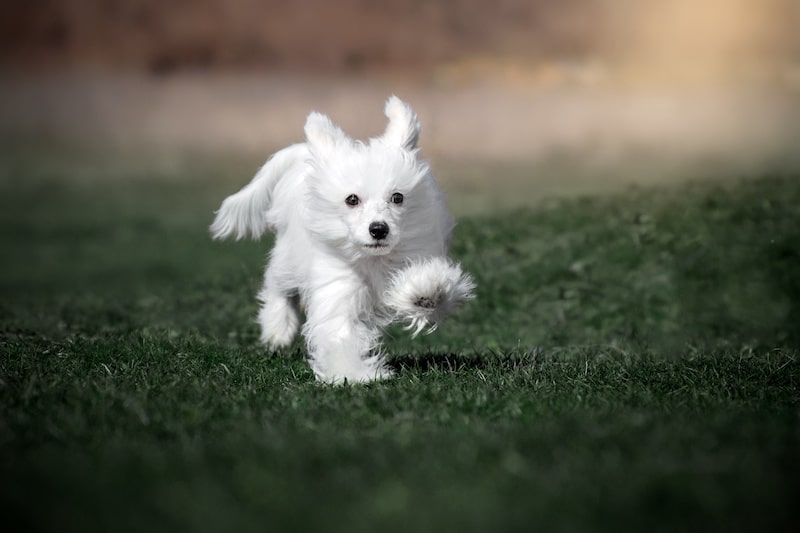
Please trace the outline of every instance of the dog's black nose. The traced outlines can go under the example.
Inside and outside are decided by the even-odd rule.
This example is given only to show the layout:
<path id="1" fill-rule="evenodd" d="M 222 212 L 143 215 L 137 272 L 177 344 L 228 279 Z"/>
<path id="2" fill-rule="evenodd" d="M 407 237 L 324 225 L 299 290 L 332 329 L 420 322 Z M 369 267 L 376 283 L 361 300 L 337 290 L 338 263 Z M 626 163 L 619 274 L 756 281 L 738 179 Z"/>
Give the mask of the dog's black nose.
<path id="1" fill-rule="evenodd" d="M 384 222 L 374 222 L 369 225 L 369 232 L 372 237 L 378 240 L 384 239 L 389 233 L 389 229 L 388 225 Z"/>

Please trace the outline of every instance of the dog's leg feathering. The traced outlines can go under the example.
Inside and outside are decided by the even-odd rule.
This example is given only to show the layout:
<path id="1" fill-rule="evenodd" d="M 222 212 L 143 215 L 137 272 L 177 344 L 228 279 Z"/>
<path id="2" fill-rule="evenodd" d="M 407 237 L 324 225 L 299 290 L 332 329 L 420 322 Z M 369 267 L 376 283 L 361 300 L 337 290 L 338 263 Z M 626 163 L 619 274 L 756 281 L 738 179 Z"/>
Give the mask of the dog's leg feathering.
<path id="1" fill-rule="evenodd" d="M 412 262 L 394 274 L 385 295 L 385 301 L 395 314 L 396 320 L 408 322 L 406 329 L 413 331 L 411 336 L 416 336 L 425 329 L 427 334 L 433 332 L 449 313 L 462 303 L 474 298 L 475 283 L 470 275 L 462 271 L 460 265 L 442 257 L 433 257 L 418 261 Z"/>
<path id="2" fill-rule="evenodd" d="M 300 324 L 300 312 L 295 298 L 276 292 L 272 292 L 265 288 L 259 294 L 258 298 L 262 303 L 258 315 L 258 322 L 261 328 L 260 341 L 271 349 L 276 349 L 288 346 L 292 341 L 299 330 Z"/>
<path id="3" fill-rule="evenodd" d="M 260 341 L 271 349 L 278 349 L 289 345 L 299 331 L 301 319 L 299 300 L 296 289 L 285 274 L 292 269 L 288 262 L 288 256 L 284 251 L 284 247 L 278 246 L 274 249 L 264 275 L 264 284 L 258 295 L 258 299 L 261 303 L 257 319 L 261 329 Z"/>
<path id="4" fill-rule="evenodd" d="M 365 288 L 355 280 L 351 283 L 340 279 L 312 291 L 307 308 L 307 320 L 303 330 L 307 343 L 310 365 L 319 381 L 333 384 L 352 383 L 361 383 L 393 377 L 393 371 L 386 366 L 383 355 L 377 351 L 380 332 L 379 328 L 364 321 L 365 311 L 369 306 L 365 304 Z"/>

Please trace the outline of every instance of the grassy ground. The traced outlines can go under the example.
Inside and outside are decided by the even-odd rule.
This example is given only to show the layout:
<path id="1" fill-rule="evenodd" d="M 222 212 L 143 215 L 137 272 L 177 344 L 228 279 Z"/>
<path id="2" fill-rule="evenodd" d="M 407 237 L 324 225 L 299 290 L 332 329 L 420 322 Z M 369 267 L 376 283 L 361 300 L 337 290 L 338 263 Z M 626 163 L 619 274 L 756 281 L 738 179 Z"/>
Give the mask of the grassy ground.
<path id="1" fill-rule="evenodd" d="M 458 226 L 452 252 L 479 281 L 478 299 L 432 336 L 412 341 L 396 329 L 386 341 L 399 377 L 383 384 L 335 388 L 315 384 L 299 345 L 278 356 L 256 345 L 255 301 L 267 243 L 211 243 L 205 229 L 218 202 L 237 186 L 196 168 L 191 176 L 150 176 L 132 169 L 103 180 L 63 174 L 59 166 L 8 164 L 0 183 L 0 479 L 3 522 L 19 529 L 72 531 L 471 530 L 790 530 L 799 525 L 800 467 L 800 179 L 776 177 L 725 185 L 701 184 L 541 202 L 536 207 L 468 217 Z"/>

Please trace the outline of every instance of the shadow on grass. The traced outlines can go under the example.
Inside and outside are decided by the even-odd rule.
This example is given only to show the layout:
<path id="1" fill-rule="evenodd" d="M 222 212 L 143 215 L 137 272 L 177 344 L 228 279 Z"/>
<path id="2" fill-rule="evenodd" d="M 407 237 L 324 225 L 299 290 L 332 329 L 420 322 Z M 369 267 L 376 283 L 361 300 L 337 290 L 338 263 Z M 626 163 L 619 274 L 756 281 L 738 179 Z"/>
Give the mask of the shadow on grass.
<path id="1" fill-rule="evenodd" d="M 393 369 L 398 372 L 410 371 L 427 372 L 431 371 L 438 372 L 455 372 L 467 370 L 484 369 L 490 364 L 487 359 L 476 354 L 468 356 L 450 353 L 426 353 L 424 354 L 407 354 L 391 357 L 387 364 Z"/>
<path id="2" fill-rule="evenodd" d="M 388 364 L 391 368 L 399 372 L 406 371 L 422 372 L 451 373 L 466 372 L 476 370 L 483 370 L 496 369 L 500 367 L 512 368 L 537 366 L 553 359 L 554 355 L 547 355 L 537 347 L 523 352 L 501 353 L 490 350 L 460 353 L 444 352 L 407 353 L 389 357 Z"/>

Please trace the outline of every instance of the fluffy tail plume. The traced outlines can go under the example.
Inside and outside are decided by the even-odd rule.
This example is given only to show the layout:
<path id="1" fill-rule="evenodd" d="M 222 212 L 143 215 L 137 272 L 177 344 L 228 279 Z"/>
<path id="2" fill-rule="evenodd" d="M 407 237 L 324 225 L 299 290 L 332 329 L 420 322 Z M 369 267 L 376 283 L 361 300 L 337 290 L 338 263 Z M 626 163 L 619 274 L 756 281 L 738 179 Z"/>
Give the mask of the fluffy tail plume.
<path id="1" fill-rule="evenodd" d="M 257 239 L 269 229 L 269 224 L 267 212 L 272 202 L 272 196 L 275 186 L 292 165 L 307 158 L 308 151 L 304 144 L 296 144 L 280 151 L 273 155 L 261 168 L 251 182 L 238 192 L 225 199 L 216 214 L 215 219 L 209 228 L 213 239 L 223 239 L 233 236 L 238 240 L 248 236 Z"/>

